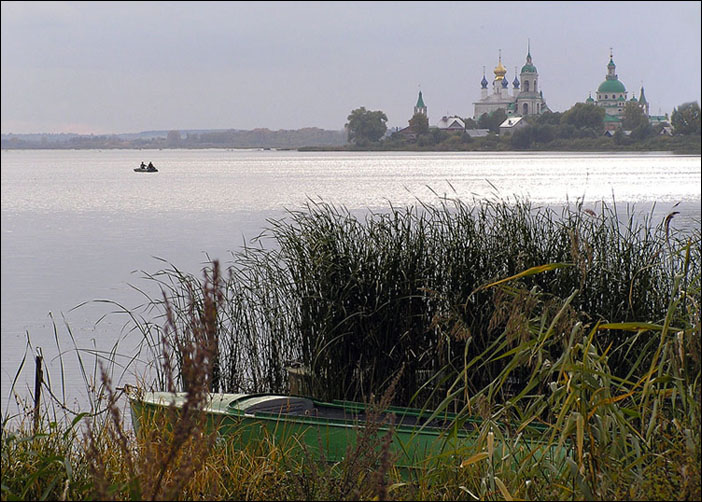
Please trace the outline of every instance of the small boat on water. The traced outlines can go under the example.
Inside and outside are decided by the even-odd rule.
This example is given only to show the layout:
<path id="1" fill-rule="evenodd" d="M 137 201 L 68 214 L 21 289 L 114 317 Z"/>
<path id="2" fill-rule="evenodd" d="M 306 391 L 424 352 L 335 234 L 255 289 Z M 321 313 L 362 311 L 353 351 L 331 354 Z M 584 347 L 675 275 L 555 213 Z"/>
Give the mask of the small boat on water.
<path id="1" fill-rule="evenodd" d="M 370 421 L 373 410 L 363 403 L 337 400 L 325 402 L 303 396 L 268 394 L 210 394 L 204 409 L 208 430 L 217 432 L 219 436 L 232 438 L 240 448 L 249 442 L 269 438 L 285 448 L 291 446 L 303 460 L 312 455 L 315 460 L 324 459 L 330 462 L 340 462 L 347 453 L 349 445 L 354 446 L 367 427 L 374 437 L 370 445 L 380 445 L 388 433 L 393 434 L 389 450 L 398 457 L 395 464 L 398 468 L 417 468 L 446 454 L 466 458 L 479 452 L 480 445 L 485 445 L 485 431 L 480 420 L 457 420 L 458 416 L 452 413 L 390 406 Z M 561 447 L 536 439 L 528 440 L 528 429 L 535 429 L 539 438 L 543 432 L 538 426 L 528 426 L 517 438 L 495 440 L 495 455 L 503 458 L 506 454 L 517 461 L 527 457 L 535 461 L 546 455 L 550 461 L 564 468 L 566 457 L 570 455 L 569 447 Z M 186 401 L 186 393 L 146 392 L 127 386 L 126 390 L 135 429 L 158 413 L 171 408 L 180 409 Z"/>
<path id="2" fill-rule="evenodd" d="M 138 168 L 134 168 L 135 173 L 136 172 L 158 172 L 158 171 L 150 162 L 148 166 L 147 166 L 142 163 L 142 165 Z"/>

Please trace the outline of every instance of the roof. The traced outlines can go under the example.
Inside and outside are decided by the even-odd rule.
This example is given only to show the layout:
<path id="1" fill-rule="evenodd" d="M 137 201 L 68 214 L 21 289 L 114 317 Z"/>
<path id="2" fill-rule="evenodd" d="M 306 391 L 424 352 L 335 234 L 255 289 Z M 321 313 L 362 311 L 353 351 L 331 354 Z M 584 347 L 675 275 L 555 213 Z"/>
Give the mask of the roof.
<path id="1" fill-rule="evenodd" d="M 511 117 L 506 119 L 503 123 L 501 123 L 499 127 L 502 128 L 509 128 L 514 127 L 522 121 L 523 117 Z"/>
<path id="2" fill-rule="evenodd" d="M 437 127 L 441 129 L 462 130 L 465 129 L 465 123 L 458 117 L 447 117 L 445 116 L 438 122 Z"/>
<path id="3" fill-rule="evenodd" d="M 598 88 L 598 92 L 619 93 L 623 93 L 627 91 L 623 83 L 617 79 L 613 79 L 611 80 L 606 80 L 602 82 Z"/>
<path id="4" fill-rule="evenodd" d="M 642 85 L 641 89 L 639 101 L 643 104 L 646 104 L 647 102 L 647 101 L 644 94 L 644 89 Z"/>
<path id="5" fill-rule="evenodd" d="M 522 73 L 536 73 L 537 71 L 536 67 L 532 64 L 526 64 L 522 67 L 521 72 Z"/>
<path id="6" fill-rule="evenodd" d="M 418 108 L 424 108 L 426 107 L 423 101 L 422 94 L 421 90 L 420 92 L 419 90 L 419 94 L 416 106 Z"/>

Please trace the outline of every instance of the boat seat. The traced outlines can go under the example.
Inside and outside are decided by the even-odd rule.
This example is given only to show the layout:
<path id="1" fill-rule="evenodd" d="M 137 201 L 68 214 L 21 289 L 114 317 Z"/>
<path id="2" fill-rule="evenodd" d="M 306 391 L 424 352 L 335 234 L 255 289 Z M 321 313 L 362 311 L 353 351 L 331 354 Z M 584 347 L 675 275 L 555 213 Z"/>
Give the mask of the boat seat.
<path id="1" fill-rule="evenodd" d="M 244 409 L 245 413 L 262 413 L 285 414 L 309 414 L 314 408 L 313 402 L 309 399 L 298 397 L 284 397 L 275 397 L 258 402 Z"/>

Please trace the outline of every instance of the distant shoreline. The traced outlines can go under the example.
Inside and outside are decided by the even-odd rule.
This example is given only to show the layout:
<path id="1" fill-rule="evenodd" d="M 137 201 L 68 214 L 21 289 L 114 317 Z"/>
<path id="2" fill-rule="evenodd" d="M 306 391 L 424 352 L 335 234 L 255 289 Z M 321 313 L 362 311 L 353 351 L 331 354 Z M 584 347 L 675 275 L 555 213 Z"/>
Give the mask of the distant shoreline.
<path id="1" fill-rule="evenodd" d="M 666 152 L 672 154 L 702 155 L 702 144 L 700 136 L 659 136 L 642 141 L 618 143 L 610 138 L 584 138 L 565 140 L 559 139 L 546 144 L 534 144 L 527 148 L 520 149 L 512 146 L 508 137 L 490 136 L 465 143 L 456 143 L 450 147 L 443 144 L 433 145 L 376 143 L 361 146 L 347 143 L 320 144 L 314 141 L 304 142 L 290 141 L 287 145 L 275 140 L 270 143 L 266 141 L 239 143 L 201 143 L 169 144 L 165 141 L 142 143 L 130 141 L 104 141 L 93 137 L 89 141 L 81 140 L 55 142 L 20 140 L 11 141 L 3 137 L 0 149 L 5 150 L 188 150 L 203 150 L 207 149 L 226 150 L 296 151 L 303 152 L 495 152 L 581 152 L 585 153 L 632 152 Z M 333 141 L 342 142 L 337 135 Z"/>

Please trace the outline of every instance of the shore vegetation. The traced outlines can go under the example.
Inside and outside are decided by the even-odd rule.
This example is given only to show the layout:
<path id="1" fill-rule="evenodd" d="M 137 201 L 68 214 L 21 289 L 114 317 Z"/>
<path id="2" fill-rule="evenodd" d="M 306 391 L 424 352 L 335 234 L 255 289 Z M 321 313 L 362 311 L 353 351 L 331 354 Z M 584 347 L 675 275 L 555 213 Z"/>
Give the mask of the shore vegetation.
<path id="1" fill-rule="evenodd" d="M 187 408 L 144 423 L 137 435 L 127 422 L 120 390 L 111 383 L 110 357 L 98 364 L 101 384 L 93 392 L 94 410 L 61 419 L 62 404 L 50 400 L 37 415 L 30 405 L 2 418 L 2 499 L 249 500 L 699 500 L 702 452 L 700 446 L 701 261 L 699 224 L 685 231 L 675 229 L 675 211 L 658 223 L 632 209 L 600 203 L 597 210 L 585 209 L 580 200 L 558 212 L 522 201 L 438 199 L 359 215 L 319 200 L 270 223 L 266 231 L 223 264 L 213 260 L 199 277 L 171 265 L 144 278 L 162 291 L 136 309 L 121 312 L 143 340 L 144 358 L 155 371 L 137 385 L 150 389 L 187 391 Z M 218 437 L 203 427 L 202 408 L 209 392 L 288 392 L 291 362 L 306 369 L 305 393 L 318 398 L 361 400 L 382 411 L 392 404 L 456 412 L 458 421 L 478 418 L 482 426 L 476 443 L 441 457 L 408 477 L 397 470 L 384 442 L 368 427 L 340 463 L 319 463 L 289 454 L 296 444 L 281 444 L 266 438 L 235 449 L 236 438 Z M 514 456 L 528 425 L 540 424 L 539 440 L 555 447 L 571 445 L 564 469 L 545 458 Z M 496 441 L 509 445 L 497 453 Z"/>

